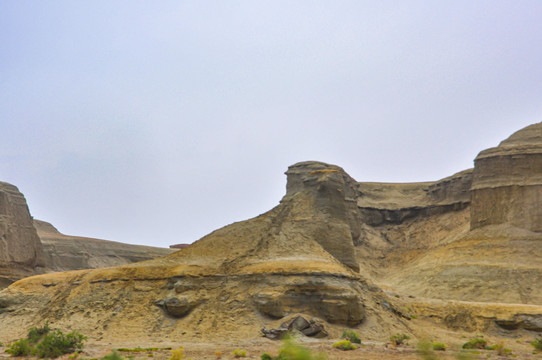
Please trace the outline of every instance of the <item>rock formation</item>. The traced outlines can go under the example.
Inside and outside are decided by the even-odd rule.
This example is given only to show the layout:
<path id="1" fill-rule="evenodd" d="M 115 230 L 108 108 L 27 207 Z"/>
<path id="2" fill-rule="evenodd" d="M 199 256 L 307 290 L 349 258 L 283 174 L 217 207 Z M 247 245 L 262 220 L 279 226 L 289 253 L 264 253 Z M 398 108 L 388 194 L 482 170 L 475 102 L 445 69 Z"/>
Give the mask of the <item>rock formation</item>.
<path id="1" fill-rule="evenodd" d="M 515 133 L 496 147 L 482 151 L 475 159 L 474 181 L 472 189 L 471 229 L 479 228 L 483 226 L 508 223 L 514 226 L 536 232 L 542 232 L 542 206 L 540 206 L 542 199 L 542 124 L 534 124 Z"/>
<path id="2" fill-rule="evenodd" d="M 117 266 L 170 254 L 173 250 L 146 246 L 132 245 L 96 239 L 63 235 L 49 223 L 32 219 L 23 194 L 15 186 L 0 181 L 0 289 L 6 287 L 15 281 L 25 277 L 50 272 Z"/>
<path id="3" fill-rule="evenodd" d="M 61 234 L 52 224 L 39 220 L 34 220 L 34 224 L 40 239 L 43 246 L 45 272 L 101 268 L 106 267 L 118 266 L 130 263 L 147 260 L 169 254 L 176 250 L 148 246 L 134 245 L 117 242 L 84 237 L 72 236 Z"/>
<path id="4" fill-rule="evenodd" d="M 332 327 L 357 326 L 362 322 L 383 333 L 390 327 L 396 326 L 396 314 L 382 303 L 383 293 L 357 273 L 359 266 L 355 256 L 355 244 L 360 235 L 354 196 L 356 183 L 340 168 L 321 163 L 300 163 L 288 169 L 288 192 L 277 207 L 253 219 L 233 224 L 215 231 L 186 248 L 165 257 L 113 268 L 49 274 L 21 280 L 0 293 L 0 339 L 17 329 L 21 331 L 30 324 L 50 319 L 60 327 L 76 323 L 83 333 L 94 334 L 98 339 L 127 338 L 138 339 L 151 337 L 185 339 L 194 336 L 230 339 L 259 336 L 262 327 L 275 328 L 294 314 L 304 314 L 306 318 L 325 322 Z M 29 304 L 36 310 L 28 314 Z"/>
<path id="5" fill-rule="evenodd" d="M 461 226 L 455 226 L 442 233 L 442 240 L 433 241 L 433 245 L 440 244 L 440 246 L 430 246 L 413 261 L 407 264 L 400 273 L 389 274 L 385 281 L 394 288 L 414 295 L 458 300 L 508 303 L 537 304 L 542 303 L 542 287 L 535 285 L 542 280 L 542 217 L 540 192 L 542 188 L 542 124 L 538 123 L 519 131 L 496 147 L 482 151 L 476 159 L 472 178 L 470 215 Z M 421 241 L 415 236 L 408 241 L 414 243 Z"/>
<path id="6" fill-rule="evenodd" d="M 7 183 L 0 182 L 0 289 L 20 278 L 34 274 L 35 268 L 44 265 L 44 258 L 42 246 L 33 224 L 24 195 L 14 186 Z"/>
<path id="7" fill-rule="evenodd" d="M 490 332 L 498 336 L 542 331 L 542 287 L 542 242 L 538 177 L 542 175 L 542 124 L 536 124 L 514 134 L 496 148 L 481 152 L 475 162 L 475 170 L 466 170 L 439 181 L 409 184 L 356 183 L 341 167 L 317 162 L 304 162 L 293 165 L 287 170 L 286 194 L 277 207 L 257 217 L 221 228 L 179 251 L 164 257 L 118 267 L 41 275 L 16 282 L 0 293 L 0 340 L 22 333 L 31 325 L 50 320 L 57 326 L 70 327 L 75 323 L 83 333 L 94 335 L 95 340 L 136 339 L 243 339 L 260 336 L 260 329 L 282 329 L 299 316 L 314 324 L 321 324 L 332 337 L 347 327 L 355 327 L 366 339 L 386 337 L 397 331 L 422 334 L 444 328 L 449 331 Z"/>

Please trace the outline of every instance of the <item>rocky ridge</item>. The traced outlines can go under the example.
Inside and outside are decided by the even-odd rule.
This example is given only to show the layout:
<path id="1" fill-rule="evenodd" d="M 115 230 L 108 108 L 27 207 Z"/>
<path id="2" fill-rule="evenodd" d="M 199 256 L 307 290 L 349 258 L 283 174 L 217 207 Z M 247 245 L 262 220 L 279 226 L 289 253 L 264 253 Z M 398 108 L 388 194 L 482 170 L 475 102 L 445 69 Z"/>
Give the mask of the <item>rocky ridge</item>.
<path id="1" fill-rule="evenodd" d="M 80 331 L 93 335 L 96 341 L 172 339 L 243 339 L 260 336 L 259 328 L 276 329 L 300 315 L 324 326 L 331 336 L 337 336 L 344 327 L 356 328 L 366 339 L 385 337 L 398 331 L 420 336 L 432 331 L 490 333 L 496 336 L 520 337 L 526 334 L 542 332 L 542 291 L 539 286 L 542 272 L 542 235 L 539 231 L 538 174 L 541 161 L 538 157 L 538 147 L 542 148 L 542 124 L 536 124 L 514 134 L 496 148 L 481 152 L 475 161 L 475 167 L 439 181 L 411 184 L 356 183 L 341 167 L 318 162 L 305 162 L 292 165 L 287 172 L 286 194 L 277 207 L 255 218 L 230 225 L 215 231 L 180 251 L 164 257 L 118 267 L 42 275 L 18 281 L 0 293 L 0 340 L 22 333 L 30 326 L 48 320 L 54 321 L 56 326 L 70 328 L 76 323 Z"/>
<path id="2" fill-rule="evenodd" d="M 61 234 L 52 224 L 39 220 L 34 220 L 33 223 L 42 244 L 44 257 L 44 266 L 46 272 L 101 268 L 117 266 L 150 259 L 167 255 L 175 250 L 148 246 L 126 244 L 118 242 L 84 237 L 72 236 Z"/>

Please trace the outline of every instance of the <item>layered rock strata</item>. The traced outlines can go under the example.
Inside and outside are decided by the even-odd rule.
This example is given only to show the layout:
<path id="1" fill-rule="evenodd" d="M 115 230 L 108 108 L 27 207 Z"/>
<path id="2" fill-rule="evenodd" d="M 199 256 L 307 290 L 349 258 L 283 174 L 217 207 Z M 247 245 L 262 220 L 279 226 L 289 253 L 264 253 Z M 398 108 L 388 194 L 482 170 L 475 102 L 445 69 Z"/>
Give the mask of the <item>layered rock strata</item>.
<path id="1" fill-rule="evenodd" d="M 161 336 L 166 337 L 207 336 L 220 337 L 215 331 L 218 325 L 227 338 L 259 335 L 262 327 L 276 327 L 275 321 L 282 322 L 293 314 L 302 314 L 334 326 L 356 326 L 367 323 L 383 332 L 385 324 L 395 324 L 396 314 L 382 306 L 378 298 L 383 296 L 381 291 L 370 285 L 355 271 L 358 267 L 354 244 L 360 237 L 359 216 L 355 203 L 355 182 L 340 168 L 321 163 L 303 163 L 292 166 L 288 171 L 288 192 L 277 207 L 256 218 L 227 226 L 212 233 L 193 244 L 169 256 L 113 268 L 49 274 L 21 280 L 0 294 L 2 329 L 20 329 L 32 322 L 54 319 L 59 324 L 80 324 L 82 331 L 103 337 L 122 336 L 129 332 L 131 337 Z M 379 309 L 380 314 L 377 318 L 373 309 Z M 30 308 L 34 309 L 31 315 L 26 311 Z"/>
<path id="2" fill-rule="evenodd" d="M 474 181 L 472 186 L 471 229 L 476 229 L 488 225 L 508 223 L 514 226 L 536 232 L 542 232 L 542 168 L 542 124 L 534 124 L 515 133 L 496 147 L 482 151 L 475 159 Z"/>
<path id="3" fill-rule="evenodd" d="M 63 271 L 109 267 L 118 266 L 135 262 L 147 260 L 170 254 L 177 250 L 147 246 L 127 244 L 113 241 L 67 235 L 61 234 L 52 224 L 39 220 L 34 220 L 34 224 L 43 247 L 44 263 L 45 271 L 49 272 L 54 271 Z"/>
<path id="4" fill-rule="evenodd" d="M 542 288 L 538 285 L 542 279 L 542 122 L 527 127 L 515 133 L 496 147 L 480 152 L 476 159 L 472 179 L 470 207 L 467 230 L 464 225 L 451 227 L 441 235 L 444 240 L 436 241 L 402 268 L 402 272 L 388 273 L 383 281 L 398 290 L 415 295 L 442 299 L 517 304 L 542 304 Z M 416 235 L 408 240 L 415 243 L 419 241 Z M 408 232 L 408 226 L 400 231 Z"/>
<path id="5" fill-rule="evenodd" d="M 20 278 L 34 274 L 36 267 L 43 266 L 45 262 L 42 245 L 33 225 L 26 201 L 22 193 L 20 193 L 16 186 L 4 182 L 0 182 L 0 287 L 3 287 Z"/>

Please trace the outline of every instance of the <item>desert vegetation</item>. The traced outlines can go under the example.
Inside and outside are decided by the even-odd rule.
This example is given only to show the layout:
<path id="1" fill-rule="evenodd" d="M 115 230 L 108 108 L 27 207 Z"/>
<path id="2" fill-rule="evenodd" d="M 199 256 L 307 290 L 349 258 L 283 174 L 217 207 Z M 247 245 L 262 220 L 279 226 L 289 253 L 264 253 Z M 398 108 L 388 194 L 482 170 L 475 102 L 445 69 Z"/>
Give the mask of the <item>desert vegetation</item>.
<path id="1" fill-rule="evenodd" d="M 542 338 L 538 338 L 538 339 L 533 340 L 530 344 L 535 348 L 535 352 L 542 352 Z"/>
<path id="2" fill-rule="evenodd" d="M 245 358 L 247 356 L 246 351 L 238 348 L 233 351 L 234 358 Z"/>
<path id="3" fill-rule="evenodd" d="M 338 349 L 346 351 L 349 350 L 354 350 L 358 348 L 348 340 L 342 340 L 333 344 L 332 347 Z"/>
<path id="4" fill-rule="evenodd" d="M 359 335 L 356 331 L 350 330 L 345 330 L 342 335 L 342 338 L 354 343 L 360 344 L 361 342 L 361 338 L 360 340 Z"/>
<path id="5" fill-rule="evenodd" d="M 40 358 L 56 358 L 62 355 L 73 353 L 83 348 L 84 342 L 87 338 L 83 335 L 75 331 L 70 332 L 66 334 L 59 330 L 52 330 L 47 323 L 41 327 L 34 327 L 29 330 L 26 338 L 22 338 L 12 343 L 5 352 L 15 357 L 35 355 Z"/>
<path id="6" fill-rule="evenodd" d="M 395 346 L 406 344 L 406 341 L 410 339 L 410 337 L 403 333 L 397 333 L 397 334 L 390 336 L 389 340 L 390 340 L 392 345 Z"/>
<path id="7" fill-rule="evenodd" d="M 465 349 L 485 349 L 487 346 L 487 341 L 481 336 L 476 336 L 476 337 L 470 340 L 463 344 L 462 348 Z"/>

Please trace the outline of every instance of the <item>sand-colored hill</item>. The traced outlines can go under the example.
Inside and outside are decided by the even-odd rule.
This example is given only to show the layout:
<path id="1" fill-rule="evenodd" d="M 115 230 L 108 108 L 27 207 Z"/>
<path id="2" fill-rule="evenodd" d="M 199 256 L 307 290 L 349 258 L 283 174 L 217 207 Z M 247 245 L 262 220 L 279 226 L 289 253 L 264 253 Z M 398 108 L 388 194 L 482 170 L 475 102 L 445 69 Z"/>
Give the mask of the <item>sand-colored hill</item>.
<path id="1" fill-rule="evenodd" d="M 61 233 L 50 223 L 34 219 L 33 224 L 36 229 L 43 248 L 44 258 L 44 267 L 43 271 L 50 272 L 100 268 L 117 266 L 150 259 L 167 255 L 175 251 L 170 249 L 128 244 L 112 241 L 84 237 L 65 235 Z"/>
<path id="2" fill-rule="evenodd" d="M 277 207 L 260 216 L 219 229 L 180 251 L 164 257 L 118 267 L 41 275 L 18 281 L 0 293 L 0 340 L 8 340 L 23 334 L 27 327 L 49 320 L 60 328 L 77 328 L 99 342 L 140 342 L 226 340 L 258 338 L 262 327 L 272 328 L 300 313 L 323 325 L 331 336 L 338 336 L 344 328 L 355 328 L 367 339 L 381 339 L 400 331 L 419 337 L 435 334 L 456 338 L 466 332 L 481 332 L 497 337 L 523 337 L 542 332 L 542 291 L 539 285 L 542 272 L 542 222 L 538 179 L 542 174 L 542 124 L 535 124 L 515 134 L 495 148 L 481 152 L 475 162 L 475 167 L 439 181 L 411 184 L 360 183 L 354 180 L 341 167 L 317 162 L 298 163 L 288 168 L 286 194 Z"/>

